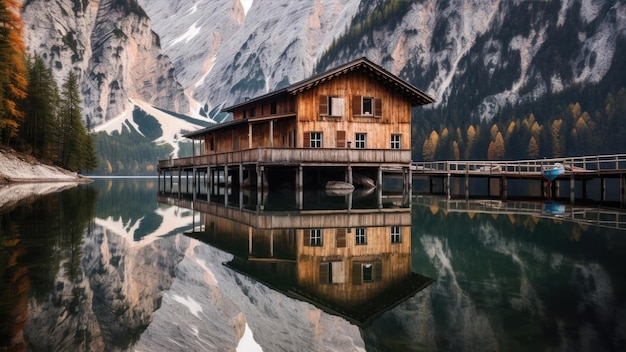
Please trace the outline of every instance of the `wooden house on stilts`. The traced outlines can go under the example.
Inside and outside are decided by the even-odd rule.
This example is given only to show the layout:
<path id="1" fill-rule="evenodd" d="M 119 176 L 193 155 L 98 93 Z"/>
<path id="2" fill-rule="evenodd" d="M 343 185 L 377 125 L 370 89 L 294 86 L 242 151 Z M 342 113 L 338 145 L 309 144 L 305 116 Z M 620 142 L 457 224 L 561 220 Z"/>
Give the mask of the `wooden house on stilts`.
<path id="1" fill-rule="evenodd" d="M 194 152 L 198 141 L 202 152 L 190 157 L 158 161 L 159 175 L 193 171 L 194 180 L 202 178 L 195 175 L 206 173 L 207 182 L 231 182 L 232 186 L 271 189 L 275 187 L 322 188 L 328 181 L 337 180 L 359 185 L 363 180 L 372 179 L 377 187 L 381 185 L 383 172 L 387 170 L 403 171 L 406 183 L 410 184 L 411 148 L 411 119 L 412 107 L 433 103 L 433 98 L 365 58 L 361 58 L 286 87 L 226 108 L 233 117 L 231 121 L 208 127 L 185 135 L 194 141 Z"/>

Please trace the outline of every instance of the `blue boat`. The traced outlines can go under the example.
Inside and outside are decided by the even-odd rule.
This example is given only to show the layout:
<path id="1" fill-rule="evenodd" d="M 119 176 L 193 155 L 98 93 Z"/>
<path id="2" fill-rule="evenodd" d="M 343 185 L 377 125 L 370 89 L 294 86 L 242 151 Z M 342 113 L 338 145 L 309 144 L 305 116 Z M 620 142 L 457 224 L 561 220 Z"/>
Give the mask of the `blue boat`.
<path id="1" fill-rule="evenodd" d="M 551 181 L 555 180 L 558 176 L 563 174 L 564 172 L 564 168 L 563 164 L 559 163 L 555 163 L 552 165 L 548 165 L 542 166 L 542 173 L 543 177 L 550 181 Z"/>

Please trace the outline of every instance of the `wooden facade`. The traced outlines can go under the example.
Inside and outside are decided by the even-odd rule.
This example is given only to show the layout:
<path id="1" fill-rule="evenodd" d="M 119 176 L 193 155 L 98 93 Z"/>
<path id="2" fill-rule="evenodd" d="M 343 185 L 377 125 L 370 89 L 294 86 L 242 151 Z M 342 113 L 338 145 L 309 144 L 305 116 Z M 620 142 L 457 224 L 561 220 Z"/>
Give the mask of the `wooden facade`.
<path id="1" fill-rule="evenodd" d="M 352 167 L 361 168 L 380 183 L 382 170 L 409 170 L 411 162 L 411 107 L 432 103 L 433 99 L 421 91 L 366 59 L 362 58 L 326 72 L 265 95 L 248 100 L 225 109 L 234 116 L 232 121 L 213 126 L 185 135 L 201 144 L 201 155 L 173 160 L 159 161 L 159 173 L 184 168 L 206 169 L 207 174 L 223 168 L 238 169 L 241 177 L 252 181 L 245 184 L 267 185 L 267 169 L 292 167 L 289 177 L 298 188 L 306 183 L 306 174 L 313 168 L 326 167 L 335 168 L 336 173 L 325 177 L 341 177 L 343 181 L 353 182 Z"/>

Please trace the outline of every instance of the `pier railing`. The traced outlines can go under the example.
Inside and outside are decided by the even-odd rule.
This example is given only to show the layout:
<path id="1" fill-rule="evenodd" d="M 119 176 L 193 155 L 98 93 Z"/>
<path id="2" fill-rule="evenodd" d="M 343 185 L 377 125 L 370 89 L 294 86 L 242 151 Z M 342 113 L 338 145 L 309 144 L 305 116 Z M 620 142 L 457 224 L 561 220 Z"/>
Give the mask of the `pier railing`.
<path id="1" fill-rule="evenodd" d="M 256 148 L 250 149 L 220 153 L 157 161 L 159 169 L 183 168 L 216 165 L 251 164 L 251 163 L 288 165 L 313 164 L 327 165 L 352 163 L 357 164 L 388 164 L 409 165 L 411 161 L 411 151 L 394 149 L 381 150 L 377 149 L 350 149 L 328 148 Z"/>
<path id="2" fill-rule="evenodd" d="M 422 162 L 412 162 L 414 174 L 438 174 L 447 173 L 453 175 L 470 174 L 501 175 L 512 176 L 516 174 L 522 176 L 540 175 L 542 167 L 559 163 L 564 165 L 566 173 L 587 173 L 592 172 L 596 173 L 601 172 L 606 174 L 611 173 L 623 173 L 626 168 L 626 154 L 615 154 L 611 155 L 602 155 L 546 159 L 507 161 L 444 161 Z"/>

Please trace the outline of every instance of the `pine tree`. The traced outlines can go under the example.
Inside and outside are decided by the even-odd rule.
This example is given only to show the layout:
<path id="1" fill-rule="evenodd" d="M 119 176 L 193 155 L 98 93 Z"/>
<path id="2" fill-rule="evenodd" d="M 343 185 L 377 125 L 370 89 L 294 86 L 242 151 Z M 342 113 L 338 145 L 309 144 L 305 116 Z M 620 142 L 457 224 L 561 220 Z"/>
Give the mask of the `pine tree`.
<path id="1" fill-rule="evenodd" d="M 59 165 L 73 171 L 93 169 L 97 164 L 93 142 L 86 129 L 82 121 L 82 117 L 81 101 L 78 86 L 78 80 L 76 74 L 70 72 L 62 88 L 61 97 L 61 101 L 59 109 L 59 117 L 61 124 L 61 129 L 62 133 L 60 141 L 59 156 Z"/>
<path id="2" fill-rule="evenodd" d="M 23 23 L 19 15 L 21 8 L 21 2 L 16 0 L 0 0 L 0 135 L 2 138 L 1 142 L 8 144 L 17 134 L 23 118 L 24 114 L 18 107 L 19 101 L 26 96 L 26 84 L 25 47 L 22 39 Z"/>
<path id="3" fill-rule="evenodd" d="M 28 63 L 28 78 L 27 95 L 23 109 L 25 113 L 23 125 L 20 131 L 20 136 L 33 147 L 33 155 L 49 160 L 55 160 L 57 156 L 57 141 L 59 128 L 56 117 L 56 109 L 59 103 L 59 96 L 57 84 L 53 76 L 52 70 L 46 65 L 40 55 L 35 55 L 32 61 Z"/>

